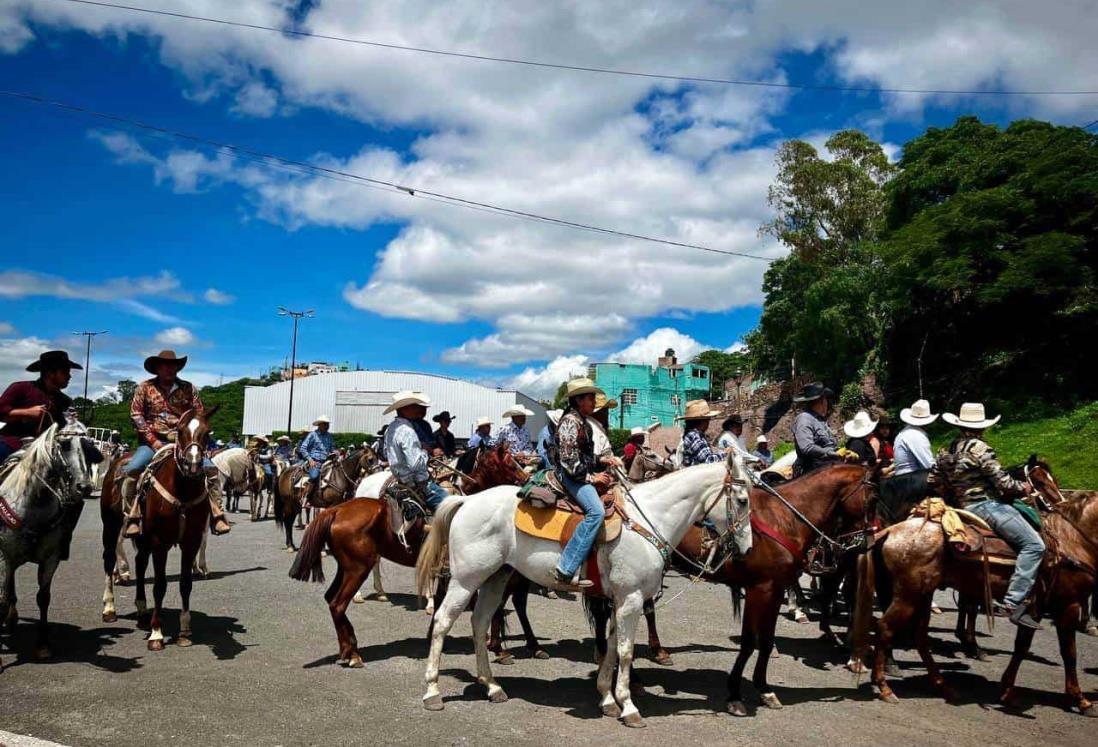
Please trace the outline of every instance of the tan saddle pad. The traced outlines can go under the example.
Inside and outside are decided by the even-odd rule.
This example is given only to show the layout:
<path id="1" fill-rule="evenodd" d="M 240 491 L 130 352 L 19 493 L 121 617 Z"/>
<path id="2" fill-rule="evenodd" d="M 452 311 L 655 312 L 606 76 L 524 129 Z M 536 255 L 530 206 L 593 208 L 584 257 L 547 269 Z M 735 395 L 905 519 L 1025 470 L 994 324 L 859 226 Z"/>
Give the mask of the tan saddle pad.
<path id="1" fill-rule="evenodd" d="M 542 507 L 536 506 L 525 500 L 520 500 L 516 506 L 515 517 L 516 529 L 530 536 L 557 541 L 563 546 L 568 542 L 584 516 L 583 510 L 574 502 L 561 498 L 554 506 Z M 620 489 L 616 485 L 604 498 L 604 520 L 596 539 L 596 544 L 611 542 L 620 535 L 622 527 L 622 511 L 620 501 Z"/>

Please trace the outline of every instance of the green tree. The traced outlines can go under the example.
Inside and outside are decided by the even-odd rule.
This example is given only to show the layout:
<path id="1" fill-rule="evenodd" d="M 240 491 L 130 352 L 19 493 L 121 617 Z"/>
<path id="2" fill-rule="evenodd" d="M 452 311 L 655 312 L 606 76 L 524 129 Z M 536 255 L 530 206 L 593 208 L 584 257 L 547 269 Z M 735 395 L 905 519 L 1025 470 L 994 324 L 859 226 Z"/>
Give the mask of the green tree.
<path id="1" fill-rule="evenodd" d="M 135 381 L 128 379 L 117 381 L 117 390 L 121 402 L 127 403 L 132 401 L 137 385 Z"/>
<path id="2" fill-rule="evenodd" d="M 562 409 L 566 408 L 568 403 L 566 394 L 567 390 L 567 382 L 562 382 L 559 386 L 554 397 L 552 404 L 552 409 Z"/>
<path id="3" fill-rule="evenodd" d="M 739 376 L 745 375 L 753 370 L 753 364 L 747 352 L 728 352 L 712 349 L 701 352 L 690 361 L 695 364 L 707 366 L 710 371 L 710 399 L 721 399 L 724 395 L 724 382 Z"/>

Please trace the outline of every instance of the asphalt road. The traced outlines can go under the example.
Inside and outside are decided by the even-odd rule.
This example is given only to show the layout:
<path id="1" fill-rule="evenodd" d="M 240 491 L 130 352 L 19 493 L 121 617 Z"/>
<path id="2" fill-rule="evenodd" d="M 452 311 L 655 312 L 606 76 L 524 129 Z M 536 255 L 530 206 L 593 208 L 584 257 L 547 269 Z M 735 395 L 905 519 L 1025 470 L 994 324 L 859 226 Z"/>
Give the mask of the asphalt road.
<path id="1" fill-rule="evenodd" d="M 928 689 L 925 673 L 914 652 L 897 652 L 906 677 L 894 686 L 903 702 L 893 706 L 875 701 L 863 677 L 860 686 L 842 666 L 845 656 L 818 639 L 817 628 L 782 619 L 777 633 L 780 656 L 770 663 L 771 680 L 786 707 L 736 719 L 724 713 L 726 675 L 734 656 L 728 590 L 703 583 L 687 590 L 660 613 L 663 640 L 675 657 L 674 667 L 661 667 L 642 659 L 636 668 L 644 691 L 635 699 L 649 726 L 637 732 L 599 714 L 589 636 L 578 602 L 531 596 L 531 618 L 552 660 L 518 659 L 514 665 L 495 669 L 510 702 L 490 705 L 474 681 L 468 615 L 459 620 L 443 660 L 444 711 L 432 714 L 421 709 L 427 617 L 415 607 L 409 570 L 386 564 L 385 579 L 393 601 L 353 605 L 351 612 L 367 667 L 351 671 L 335 664 L 336 641 L 320 586 L 292 581 L 285 575 L 290 562 L 271 521 L 250 524 L 242 513 L 230 536 L 210 539 L 211 578 L 197 583 L 193 597 L 194 647 L 148 652 L 143 633 L 134 629 L 132 585 L 118 590 L 119 623 L 102 624 L 98 511 L 89 502 L 74 540 L 73 558 L 57 572 L 51 614 L 55 655 L 49 663 L 32 662 L 35 573 L 25 566 L 16 578 L 22 618 L 18 632 L 0 649 L 0 730 L 71 745 L 140 745 L 168 740 L 199 744 L 297 745 L 390 744 L 564 744 L 597 739 L 604 743 L 691 743 L 735 740 L 738 744 L 1045 744 L 1094 745 L 1097 723 L 1062 709 L 1062 675 L 1054 632 L 1039 633 L 1033 656 L 1021 669 L 1023 712 L 1010 714 L 995 706 L 996 682 L 1006 662 L 1013 631 L 1006 623 L 981 642 L 994 655 L 989 663 L 961 659 L 949 637 L 954 619 L 948 596 L 941 597 L 946 614 L 933 620 L 937 654 L 965 703 L 947 706 Z M 1083 688 L 1092 693 L 1098 673 L 1098 639 L 1080 637 Z M 178 590 L 170 585 L 166 636 L 176 632 Z M 666 598 L 688 582 L 671 575 Z M 745 693 L 752 708 L 758 699 L 749 684 Z"/>

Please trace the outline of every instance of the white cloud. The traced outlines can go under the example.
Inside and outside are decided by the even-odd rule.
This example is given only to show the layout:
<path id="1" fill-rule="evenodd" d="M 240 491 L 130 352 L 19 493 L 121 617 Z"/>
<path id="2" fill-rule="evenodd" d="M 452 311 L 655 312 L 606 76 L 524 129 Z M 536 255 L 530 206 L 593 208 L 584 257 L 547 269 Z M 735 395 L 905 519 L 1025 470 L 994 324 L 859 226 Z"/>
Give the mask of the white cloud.
<path id="1" fill-rule="evenodd" d="M 587 355 L 574 355 L 570 356 L 558 356 L 542 368 L 528 367 L 507 381 L 506 386 L 524 393 L 532 397 L 543 399 L 551 399 L 562 382 L 585 373 L 588 360 Z"/>
<path id="2" fill-rule="evenodd" d="M 189 295 L 182 291 L 178 279 L 169 272 L 164 271 L 157 275 L 132 278 L 122 277 L 107 280 L 97 284 L 73 282 L 59 276 L 20 270 L 0 271 L 0 298 L 18 299 L 33 296 L 47 296 L 59 298 L 110 302 L 122 298 L 131 298 L 141 296 L 161 296 L 181 301 L 191 300 Z"/>
<path id="3" fill-rule="evenodd" d="M 0 335 L 5 336 L 14 334 L 16 328 L 10 322 L 0 321 Z"/>
<path id="4" fill-rule="evenodd" d="M 522 361 L 538 359 L 544 360 L 578 349 L 589 349 L 601 346 L 607 340 L 620 338 L 630 327 L 629 321 L 617 314 L 593 315 L 570 315 L 559 313 L 544 315 L 511 314 L 498 319 L 497 326 L 500 331 L 486 337 L 467 341 L 460 346 L 443 352 L 442 360 L 449 363 L 471 364 L 492 367 L 506 367 Z"/>
<path id="5" fill-rule="evenodd" d="M 176 326 L 160 331 L 154 338 L 155 342 L 161 345 L 172 347 L 181 347 L 190 345 L 195 342 L 195 337 L 191 331 L 184 327 Z"/>
<path id="6" fill-rule="evenodd" d="M 746 352 L 748 348 L 747 344 L 741 340 L 740 340 L 725 348 L 724 352 L 731 353 Z"/>
<path id="7" fill-rule="evenodd" d="M 163 312 L 149 305 L 133 299 L 123 299 L 115 302 L 117 307 L 127 312 L 159 323 L 172 324 L 176 324 L 183 321 L 177 317 Z"/>
<path id="8" fill-rule="evenodd" d="M 232 304 L 235 300 L 235 296 L 211 287 L 204 292 L 203 297 L 206 302 L 216 305 L 227 305 Z"/>
<path id="9" fill-rule="evenodd" d="M 258 81 L 253 81 L 244 85 L 237 93 L 235 97 L 235 103 L 230 110 L 240 115 L 262 118 L 270 117 L 275 113 L 278 103 L 278 92 Z"/>

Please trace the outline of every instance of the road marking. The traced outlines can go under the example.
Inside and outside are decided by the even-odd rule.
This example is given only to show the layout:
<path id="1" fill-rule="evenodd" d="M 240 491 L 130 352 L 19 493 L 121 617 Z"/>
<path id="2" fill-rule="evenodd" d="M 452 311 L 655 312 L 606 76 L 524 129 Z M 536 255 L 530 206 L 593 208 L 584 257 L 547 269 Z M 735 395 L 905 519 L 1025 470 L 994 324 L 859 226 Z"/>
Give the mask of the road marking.
<path id="1" fill-rule="evenodd" d="M 0 747 L 67 747 L 58 743 L 39 739 L 29 736 L 16 735 L 6 731 L 0 730 Z"/>

